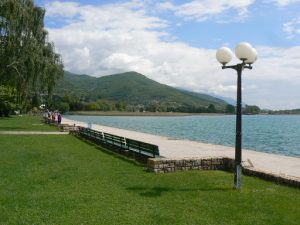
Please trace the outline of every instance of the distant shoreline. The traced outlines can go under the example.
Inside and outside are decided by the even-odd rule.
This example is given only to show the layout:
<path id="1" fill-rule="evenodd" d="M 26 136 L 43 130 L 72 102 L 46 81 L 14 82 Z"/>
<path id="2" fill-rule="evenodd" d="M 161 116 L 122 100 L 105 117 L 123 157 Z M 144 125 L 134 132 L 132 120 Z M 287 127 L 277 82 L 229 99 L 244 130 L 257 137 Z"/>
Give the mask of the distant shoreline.
<path id="1" fill-rule="evenodd" d="M 110 111 L 106 112 L 100 111 L 72 111 L 74 112 L 69 112 L 68 115 L 75 115 L 94 116 L 146 116 L 171 117 L 191 116 L 216 116 L 225 115 L 229 115 L 231 114 L 213 113 L 190 113 L 170 112 L 128 112 Z"/>
<path id="2" fill-rule="evenodd" d="M 94 116 L 142 116 L 147 116 L 168 117 L 173 117 L 192 116 L 225 116 L 236 115 L 236 114 L 216 113 L 192 113 L 172 112 L 131 112 L 111 111 L 72 111 L 65 114 L 68 115 L 73 115 Z M 299 116 L 300 114 L 290 114 L 286 113 L 280 114 L 269 114 L 262 113 L 258 114 L 243 114 L 243 116 L 251 116 L 255 115 L 266 116 Z"/>

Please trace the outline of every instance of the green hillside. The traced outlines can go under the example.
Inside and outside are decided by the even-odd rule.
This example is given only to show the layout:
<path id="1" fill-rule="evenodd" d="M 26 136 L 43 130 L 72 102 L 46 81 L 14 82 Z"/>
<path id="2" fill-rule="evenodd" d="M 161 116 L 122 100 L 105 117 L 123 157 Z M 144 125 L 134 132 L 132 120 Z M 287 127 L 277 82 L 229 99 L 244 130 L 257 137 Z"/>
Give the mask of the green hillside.
<path id="1" fill-rule="evenodd" d="M 224 110 L 227 103 L 224 101 L 208 95 L 190 92 L 177 89 L 154 81 L 141 74 L 134 72 L 130 72 L 105 76 L 97 78 L 86 75 L 77 75 L 67 72 L 65 72 L 64 78 L 60 81 L 56 87 L 55 92 L 56 95 L 64 99 L 74 98 L 78 101 L 83 102 L 87 104 L 92 102 L 100 104 L 104 102 L 109 105 L 114 104 L 123 104 L 123 110 L 142 108 L 148 111 L 183 111 L 187 112 L 206 111 L 210 105 L 210 110 Z"/>

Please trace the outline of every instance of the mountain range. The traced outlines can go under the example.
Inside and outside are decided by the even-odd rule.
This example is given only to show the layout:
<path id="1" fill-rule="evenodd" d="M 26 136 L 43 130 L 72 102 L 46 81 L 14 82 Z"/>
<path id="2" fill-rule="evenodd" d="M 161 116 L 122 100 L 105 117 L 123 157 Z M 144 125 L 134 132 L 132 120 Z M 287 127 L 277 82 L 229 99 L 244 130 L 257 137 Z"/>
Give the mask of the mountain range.
<path id="1" fill-rule="evenodd" d="M 65 71 L 64 77 L 58 83 L 54 91 L 56 96 L 58 96 L 63 99 L 66 99 L 66 96 L 70 96 L 86 104 L 100 102 L 105 102 L 111 104 L 125 103 L 127 107 L 136 108 L 136 107 L 146 109 L 155 106 L 155 110 L 159 109 L 162 111 L 204 111 L 210 107 L 210 110 L 223 111 L 228 103 L 221 99 L 205 94 L 192 92 L 175 88 L 162 84 L 150 79 L 143 75 L 136 72 L 129 72 L 99 77 L 95 77 L 87 75 L 81 75 L 75 74 Z"/>

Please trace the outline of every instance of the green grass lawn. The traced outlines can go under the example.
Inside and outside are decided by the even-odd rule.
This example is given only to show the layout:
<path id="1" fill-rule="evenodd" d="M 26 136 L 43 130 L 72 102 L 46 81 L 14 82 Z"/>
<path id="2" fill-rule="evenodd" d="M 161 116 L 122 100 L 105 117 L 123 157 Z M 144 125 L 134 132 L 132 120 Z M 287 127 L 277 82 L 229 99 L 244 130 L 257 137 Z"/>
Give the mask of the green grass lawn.
<path id="1" fill-rule="evenodd" d="M 243 188 L 240 192 L 232 189 L 233 183 L 233 174 L 221 171 L 194 171 L 163 174 L 156 174 L 147 172 L 145 167 L 135 162 L 116 155 L 82 141 L 70 135 L 28 135 L 24 136 L 6 135 L 0 135 L 0 225 L 11 224 L 61 224 L 65 225 L 94 224 L 136 224 L 164 224 L 263 224 L 299 224 L 300 218 L 300 190 L 293 188 L 278 185 L 252 177 L 243 176 Z"/>
<path id="2" fill-rule="evenodd" d="M 50 126 L 42 122 L 42 118 L 39 116 L 32 116 L 24 115 L 22 116 L 0 117 L 0 131 L 55 131 L 59 130 L 55 127 Z"/>

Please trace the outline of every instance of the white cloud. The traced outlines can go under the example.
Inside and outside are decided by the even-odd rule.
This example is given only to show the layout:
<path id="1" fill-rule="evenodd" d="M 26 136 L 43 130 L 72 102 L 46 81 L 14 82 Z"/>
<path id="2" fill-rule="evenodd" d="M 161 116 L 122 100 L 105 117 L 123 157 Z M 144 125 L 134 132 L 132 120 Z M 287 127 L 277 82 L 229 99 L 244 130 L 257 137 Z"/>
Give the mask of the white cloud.
<path id="1" fill-rule="evenodd" d="M 279 109 L 290 108 L 299 108 L 300 104 L 299 98 L 300 94 L 300 68 L 299 64 L 300 58 L 300 46 L 296 46 L 289 48 L 278 48 L 262 46 L 257 47 L 258 51 L 259 57 L 253 68 L 253 71 L 245 71 L 244 82 L 244 95 L 247 101 L 246 102 L 250 104 L 257 104 L 267 108 Z"/>
<path id="2" fill-rule="evenodd" d="M 61 53 L 67 70 L 75 73 L 99 76 L 134 70 L 162 83 L 195 91 L 212 93 L 235 98 L 236 93 L 236 72 L 232 70 L 222 70 L 215 58 L 215 49 L 196 48 L 177 41 L 162 41 L 162 37 L 171 35 L 163 31 L 168 26 L 167 22 L 157 17 L 149 16 L 142 5 L 133 6 L 130 2 L 110 5 L 96 6 L 73 5 L 69 3 L 55 3 L 47 5 L 47 17 L 60 17 L 60 7 L 64 9 L 71 20 L 61 28 L 49 28 L 50 38 L 55 44 L 57 51 Z M 288 106 L 292 108 L 300 107 L 300 92 L 295 88 L 294 92 L 288 98 L 289 89 L 288 85 L 300 85 L 300 46 L 288 48 L 276 48 L 261 46 L 258 49 L 259 58 L 252 71 L 245 70 L 243 74 L 244 101 L 250 104 L 257 104 L 263 107 L 276 108 L 284 108 Z M 283 83 L 287 85 L 285 95 L 281 95 L 276 89 L 284 90 Z M 72 16 L 81 19 L 73 21 Z"/>
<path id="3" fill-rule="evenodd" d="M 295 3 L 300 2 L 300 0 L 273 0 L 273 3 L 274 1 L 277 5 L 281 6 L 285 6 Z"/>
<path id="4" fill-rule="evenodd" d="M 170 10 L 174 11 L 177 16 L 182 17 L 186 20 L 194 19 L 198 21 L 202 21 L 213 18 L 221 22 L 227 22 L 222 19 L 222 16 L 226 16 L 226 13 L 230 14 L 230 20 L 241 20 L 247 16 L 248 11 L 248 7 L 253 4 L 254 0 L 230 0 L 232 1 L 224 0 L 195 0 L 187 3 L 182 4 L 178 5 L 175 5 L 169 2 L 166 2 L 158 4 L 158 8 L 162 10 Z M 235 13 L 231 12 L 235 10 Z"/>
<path id="5" fill-rule="evenodd" d="M 46 4 L 47 10 L 47 15 L 50 16 L 58 16 L 69 17 L 73 17 L 78 13 L 79 9 L 80 11 L 79 4 L 75 2 L 62 2 L 56 1 L 52 3 L 47 5 Z"/>
<path id="6" fill-rule="evenodd" d="M 295 18 L 292 21 L 288 22 L 283 25 L 283 29 L 287 34 L 288 35 L 287 38 L 290 39 L 294 38 L 296 35 L 300 35 L 300 16 Z"/>
<path id="7" fill-rule="evenodd" d="M 157 9 L 162 11 L 169 10 L 175 10 L 176 8 L 176 6 L 171 2 L 164 2 L 160 3 L 157 3 L 156 6 Z"/>

